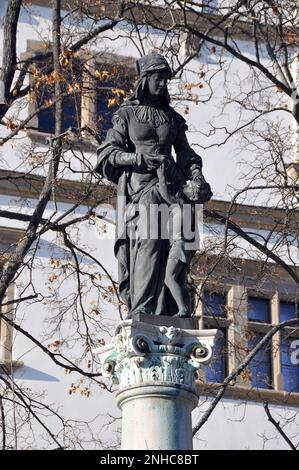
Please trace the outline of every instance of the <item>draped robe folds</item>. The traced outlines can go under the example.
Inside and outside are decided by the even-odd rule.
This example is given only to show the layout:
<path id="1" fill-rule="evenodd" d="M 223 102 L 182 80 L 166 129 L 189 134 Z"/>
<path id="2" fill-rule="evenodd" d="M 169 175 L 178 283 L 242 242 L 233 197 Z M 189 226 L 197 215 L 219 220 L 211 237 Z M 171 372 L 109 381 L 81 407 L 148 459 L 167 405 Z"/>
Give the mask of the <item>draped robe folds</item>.
<path id="1" fill-rule="evenodd" d="M 202 160 L 189 145 L 185 134 L 187 127 L 184 118 L 169 106 L 158 107 L 136 103 L 127 102 L 112 116 L 113 128 L 109 130 L 105 141 L 98 150 L 98 160 L 95 170 L 106 179 L 117 185 L 118 202 L 115 253 L 118 262 L 119 290 L 120 296 L 127 306 L 130 314 L 138 312 L 172 316 L 177 313 L 177 306 L 169 290 L 164 283 L 166 264 L 170 249 L 170 241 L 160 236 L 155 238 L 142 236 L 142 224 L 140 214 L 134 210 L 134 205 L 140 204 L 148 210 L 153 203 L 159 206 L 171 203 L 180 183 L 175 176 L 165 170 L 164 164 L 157 170 L 152 172 L 133 167 L 116 166 L 115 159 L 120 152 L 156 155 L 166 155 L 174 161 L 171 152 L 173 147 L 176 154 L 176 165 L 185 182 L 191 178 L 190 168 L 201 170 Z M 182 272 L 181 284 L 187 286 L 187 268 L 194 251 L 186 253 L 181 245 L 174 256 L 187 266 Z M 128 234 L 129 225 L 133 226 L 134 236 Z"/>

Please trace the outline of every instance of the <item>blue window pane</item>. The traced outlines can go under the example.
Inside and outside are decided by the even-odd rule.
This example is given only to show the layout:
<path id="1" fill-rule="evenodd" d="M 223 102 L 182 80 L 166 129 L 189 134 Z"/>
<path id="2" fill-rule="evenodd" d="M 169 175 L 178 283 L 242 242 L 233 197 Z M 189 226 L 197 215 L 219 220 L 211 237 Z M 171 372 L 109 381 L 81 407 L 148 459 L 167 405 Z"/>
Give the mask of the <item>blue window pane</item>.
<path id="1" fill-rule="evenodd" d="M 251 383 L 253 387 L 260 388 L 268 389 L 271 388 L 271 369 L 270 364 L 262 363 L 258 363 L 254 361 L 252 361 L 251 366 L 250 364 L 249 369 L 251 373 Z"/>
<path id="2" fill-rule="evenodd" d="M 289 320 L 294 319 L 297 317 L 297 304 L 293 303 L 284 302 L 280 302 L 279 318 L 281 322 Z"/>
<path id="3" fill-rule="evenodd" d="M 80 127 L 81 121 L 81 95 L 77 93 L 74 93 L 63 98 L 63 121 L 62 125 L 63 129 L 63 132 L 70 128 L 76 128 Z"/>
<path id="4" fill-rule="evenodd" d="M 282 340 L 280 347 L 281 363 L 281 371 L 283 376 L 284 386 L 285 391 L 295 392 L 299 392 L 299 364 L 297 364 L 299 356 L 297 353 L 298 349 L 298 339 L 292 338 L 286 338 Z"/>
<path id="5" fill-rule="evenodd" d="M 204 315 L 207 315 L 221 317 L 226 317 L 226 296 L 222 294 L 214 293 L 207 291 L 205 291 L 203 301 L 204 299 Z"/>
<path id="6" fill-rule="evenodd" d="M 284 390 L 290 392 L 299 392 L 299 367 L 298 365 L 296 366 L 282 366 L 281 370 L 283 377 L 284 386 Z"/>
<path id="7" fill-rule="evenodd" d="M 77 129 L 80 125 L 81 117 L 81 95 L 77 93 L 73 93 L 66 96 L 62 99 L 62 128 L 63 132 L 72 127 Z M 54 105 L 50 107 L 43 110 L 38 113 L 38 129 L 44 132 L 53 133 L 55 126 L 55 109 Z M 46 100 L 52 100 L 53 96 L 50 91 L 45 91 L 41 97 L 38 102 L 38 106 L 42 106 Z"/>
<path id="8" fill-rule="evenodd" d="M 112 127 L 112 117 L 115 111 L 117 110 L 118 106 L 117 104 L 113 106 L 109 106 L 109 100 L 113 98 L 111 91 L 105 90 L 101 90 L 97 92 L 96 110 L 97 118 L 97 124 L 100 131 L 100 135 L 103 140 L 107 133 L 108 129 Z"/>
<path id="9" fill-rule="evenodd" d="M 255 355 L 253 360 L 259 362 L 269 362 L 270 352 L 270 343 L 265 346 Z M 251 337 L 248 342 L 248 347 L 250 351 L 254 349 L 260 342 L 263 338 L 263 334 L 253 334 L 255 335 Z"/>
<path id="10" fill-rule="evenodd" d="M 128 76 L 125 70 L 119 68 L 117 69 L 108 65 L 103 65 L 100 73 L 102 73 L 101 78 L 97 81 L 96 108 L 96 122 L 99 134 L 102 140 L 106 137 L 108 129 L 112 127 L 112 117 L 125 97 L 128 96 L 129 92 L 132 87 L 132 77 Z"/>
<path id="11" fill-rule="evenodd" d="M 41 110 L 38 114 L 38 129 L 43 132 L 52 133 L 54 132 L 55 123 L 54 110 L 54 106 Z M 48 100 L 52 99 L 53 95 L 47 87 L 43 92 L 41 96 L 39 98 L 37 104 L 38 107 L 42 106 Z"/>
<path id="12" fill-rule="evenodd" d="M 248 366 L 248 368 L 251 374 L 251 382 L 253 387 L 262 388 L 271 388 L 271 348 L 269 343 L 260 350 L 251 361 Z M 250 338 L 248 342 L 248 347 L 250 351 L 263 339 L 263 335 L 259 334 L 256 334 Z"/>
<path id="13" fill-rule="evenodd" d="M 253 297 L 248 297 L 248 319 L 251 321 L 255 321 L 259 322 L 270 323 L 270 304 L 268 299 L 265 299 Z"/>
<path id="14" fill-rule="evenodd" d="M 287 338 L 282 341 L 280 345 L 281 360 L 281 364 L 284 365 L 288 366 L 292 366 L 291 357 L 292 350 L 291 347 L 291 342 L 292 342 L 291 338 Z"/>
<path id="15" fill-rule="evenodd" d="M 81 121 L 81 94 L 79 90 L 75 88 L 73 89 L 75 90 L 63 96 L 62 101 L 62 128 L 63 132 L 72 127 L 76 128 L 80 127 Z M 38 112 L 38 130 L 49 133 L 53 133 L 55 128 L 55 104 Z M 82 84 L 80 63 L 75 63 L 72 70 L 68 70 L 65 74 L 65 80 L 62 84 L 62 92 L 65 93 L 69 86 L 79 85 L 79 89 Z M 46 102 L 50 102 L 54 100 L 54 85 L 47 85 L 39 90 L 39 94 L 37 98 L 37 107 L 43 106 Z"/>
<path id="16" fill-rule="evenodd" d="M 226 349 L 226 330 L 222 329 L 217 334 L 214 346 L 213 353 L 213 358 L 210 364 L 206 366 L 204 366 L 206 378 L 206 381 L 211 382 L 223 382 L 226 376 L 226 356 L 227 358 Z"/>

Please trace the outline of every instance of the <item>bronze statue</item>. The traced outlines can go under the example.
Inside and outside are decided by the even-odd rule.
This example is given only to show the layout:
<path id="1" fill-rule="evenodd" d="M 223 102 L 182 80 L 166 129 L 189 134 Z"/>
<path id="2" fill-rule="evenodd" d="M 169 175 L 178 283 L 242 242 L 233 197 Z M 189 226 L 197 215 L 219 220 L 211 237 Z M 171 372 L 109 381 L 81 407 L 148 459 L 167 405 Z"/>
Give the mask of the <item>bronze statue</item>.
<path id="1" fill-rule="evenodd" d="M 168 63 L 164 56 L 154 53 L 143 57 L 136 62 L 139 78 L 134 95 L 123 103 L 113 117 L 113 128 L 108 131 L 106 139 L 99 149 L 96 170 L 99 174 L 117 185 L 119 205 L 125 200 L 125 208 L 117 222 L 118 226 L 115 249 L 119 267 L 119 294 L 129 308 L 129 317 L 138 312 L 151 314 L 190 317 L 190 301 L 187 286 L 187 271 L 195 250 L 186 250 L 186 241 L 182 228 L 181 208 L 185 205 L 190 206 L 194 224 L 194 204 L 207 202 L 212 196 L 211 190 L 202 173 L 202 160 L 189 145 L 185 134 L 187 127 L 184 118 L 171 107 L 166 82 L 173 76 Z M 167 226 L 172 222 L 172 228 L 168 237 L 162 236 L 161 232 L 165 223 L 160 217 L 150 217 L 152 207 L 160 210 L 163 206 L 169 208 Z M 157 230 L 144 231 L 147 220 Z M 176 160 L 171 156 L 172 147 L 176 152 Z M 145 210 L 148 218 L 141 216 Z M 153 237 L 153 232 L 159 235 Z"/>

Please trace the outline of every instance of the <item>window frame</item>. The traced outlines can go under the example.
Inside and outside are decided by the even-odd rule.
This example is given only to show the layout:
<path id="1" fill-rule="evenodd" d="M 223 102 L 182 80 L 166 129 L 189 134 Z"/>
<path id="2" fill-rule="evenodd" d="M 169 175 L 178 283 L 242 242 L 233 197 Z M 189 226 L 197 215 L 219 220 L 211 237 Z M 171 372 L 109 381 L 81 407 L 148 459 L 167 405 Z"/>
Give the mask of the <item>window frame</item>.
<path id="1" fill-rule="evenodd" d="M 241 303 L 240 309 L 244 311 L 241 314 L 241 332 L 240 336 L 244 335 L 242 346 L 246 349 L 247 343 L 246 332 L 253 331 L 259 334 L 265 334 L 274 326 L 280 323 L 279 314 L 279 309 L 280 301 L 287 301 L 292 302 L 291 296 L 282 295 L 278 290 L 268 291 L 257 291 L 244 285 L 230 284 L 221 285 L 217 287 L 216 283 L 212 284 L 206 281 L 202 282 L 199 280 L 199 286 L 200 291 L 207 290 L 212 290 L 219 293 L 227 292 L 227 310 L 228 314 L 227 319 L 217 317 L 219 327 L 228 325 L 228 335 L 227 339 L 228 357 L 228 368 L 227 372 L 230 373 L 243 359 L 236 359 L 233 349 L 233 345 L 229 343 L 234 339 L 229 333 L 233 331 L 236 324 L 234 316 L 234 304 Z M 252 386 L 251 382 L 246 375 L 243 379 L 237 378 L 234 385 L 230 385 L 227 390 L 226 395 L 241 398 L 248 398 L 255 401 L 266 400 L 272 401 L 278 403 L 284 402 L 291 406 L 299 404 L 299 392 L 295 391 L 291 392 L 284 390 L 280 347 L 282 334 L 288 334 L 295 339 L 299 339 L 299 328 L 287 327 L 282 331 L 278 331 L 269 343 L 271 359 L 272 388 L 256 388 Z M 270 323 L 266 323 L 249 321 L 247 316 L 248 308 L 248 297 L 254 296 L 269 300 L 270 306 Z M 203 301 L 199 298 L 197 301 L 197 307 L 195 315 L 199 318 L 199 327 L 204 329 L 205 323 L 205 319 Z M 205 391 L 216 390 L 222 384 L 210 382 L 206 382 L 204 374 L 201 374 L 199 386 Z M 245 296 L 240 303 L 240 291 Z M 207 325 L 215 328 L 215 321 Z M 240 330 L 240 324 L 236 325 Z M 244 356 L 247 357 L 248 350 Z"/>
<path id="2" fill-rule="evenodd" d="M 0 320 L 0 366 L 4 366 L 8 369 L 12 363 L 13 336 L 13 327 L 2 318 Z M 13 304 L 9 305 L 4 305 L 2 308 L 0 305 L 0 312 L 4 314 L 8 318 L 12 320 L 14 317 L 14 311 Z M 4 304 L 14 299 L 14 286 L 10 285 L 4 298 Z"/>
<path id="3" fill-rule="evenodd" d="M 13 359 L 14 328 L 2 318 L 0 318 L 0 374 L 4 372 L 9 375 L 18 368 L 24 365 L 23 361 L 17 361 Z M 9 252 L 11 246 L 15 245 L 24 234 L 24 231 L 19 229 L 11 229 L 7 227 L 0 227 L 1 242 L 0 245 L 0 255 L 3 254 L 4 261 L 0 260 L 0 269 L 3 262 L 5 262 L 5 254 Z M 8 305 L 4 305 L 0 308 L 0 312 L 2 311 L 5 316 L 12 320 L 15 318 L 15 303 L 11 303 Z M 3 304 L 14 300 L 16 295 L 15 286 L 12 282 L 9 286 L 4 297 Z"/>

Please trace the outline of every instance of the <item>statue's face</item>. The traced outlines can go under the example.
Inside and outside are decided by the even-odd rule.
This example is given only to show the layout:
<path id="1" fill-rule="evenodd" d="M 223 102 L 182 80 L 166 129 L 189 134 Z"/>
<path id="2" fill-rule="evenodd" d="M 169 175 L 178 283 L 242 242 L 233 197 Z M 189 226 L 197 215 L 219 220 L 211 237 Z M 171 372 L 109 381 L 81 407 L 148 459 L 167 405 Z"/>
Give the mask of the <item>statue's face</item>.
<path id="1" fill-rule="evenodd" d="M 162 97 L 167 87 L 168 75 L 168 74 L 166 70 L 162 70 L 160 71 L 154 72 L 148 76 L 148 87 L 150 95 L 154 98 L 158 98 Z"/>

